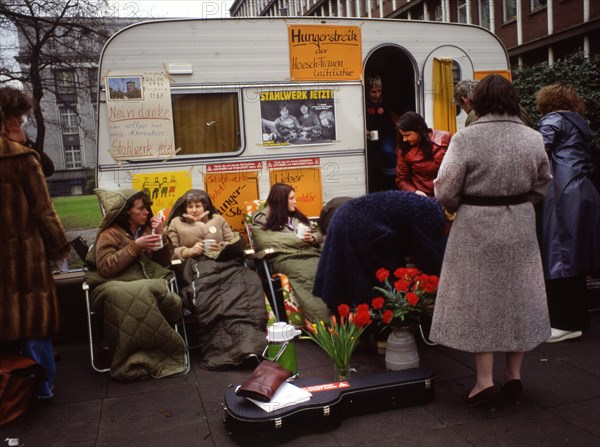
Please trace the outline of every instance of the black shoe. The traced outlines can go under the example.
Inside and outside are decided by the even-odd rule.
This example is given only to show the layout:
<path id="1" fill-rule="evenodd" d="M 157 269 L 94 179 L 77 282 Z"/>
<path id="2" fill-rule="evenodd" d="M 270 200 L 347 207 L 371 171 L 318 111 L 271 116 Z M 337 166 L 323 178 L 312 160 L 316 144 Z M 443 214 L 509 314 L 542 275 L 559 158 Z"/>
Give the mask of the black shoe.
<path id="1" fill-rule="evenodd" d="M 483 405 L 488 407 L 491 411 L 495 411 L 497 403 L 499 399 L 499 391 L 498 386 L 494 385 L 485 389 L 471 397 L 469 397 L 468 393 L 463 395 L 459 396 L 459 400 L 466 406 L 474 407 L 479 405 Z"/>
<path id="2" fill-rule="evenodd" d="M 521 395 L 523 390 L 523 386 L 521 380 L 516 379 L 505 382 L 501 388 L 501 396 L 507 401 L 515 405 L 520 405 L 519 399 Z"/>

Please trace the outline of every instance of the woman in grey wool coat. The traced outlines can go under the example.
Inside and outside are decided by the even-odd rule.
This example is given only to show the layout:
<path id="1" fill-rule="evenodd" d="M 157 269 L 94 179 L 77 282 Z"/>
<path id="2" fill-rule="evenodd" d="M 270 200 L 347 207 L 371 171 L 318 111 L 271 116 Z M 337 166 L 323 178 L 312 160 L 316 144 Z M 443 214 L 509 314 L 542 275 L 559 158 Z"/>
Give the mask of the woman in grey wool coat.
<path id="1" fill-rule="evenodd" d="M 519 117 L 519 102 L 515 87 L 500 75 L 490 75 L 482 80 L 474 91 L 473 106 L 480 118 L 453 137 L 434 184 L 435 195 L 446 209 L 457 213 L 450 232 L 442 268 L 431 332 L 432 340 L 455 349 L 474 353 L 477 376 L 476 385 L 460 399 L 465 404 L 471 406 L 486 404 L 493 408 L 501 395 L 516 403 L 522 391 L 520 372 L 524 354 L 546 340 L 551 335 L 541 259 L 536 234 L 534 204 L 542 199 L 550 178 L 548 161 L 541 135 L 523 124 Z M 494 352 L 507 352 L 502 390 L 493 384 Z"/>

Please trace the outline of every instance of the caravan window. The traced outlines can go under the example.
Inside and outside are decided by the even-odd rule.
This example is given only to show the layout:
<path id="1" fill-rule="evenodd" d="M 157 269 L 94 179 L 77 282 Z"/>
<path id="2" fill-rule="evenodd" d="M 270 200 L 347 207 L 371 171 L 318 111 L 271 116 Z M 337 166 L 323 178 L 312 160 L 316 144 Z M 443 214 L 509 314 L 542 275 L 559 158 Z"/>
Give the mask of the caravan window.
<path id="1" fill-rule="evenodd" d="M 234 92 L 218 93 L 172 94 L 172 100 L 175 143 L 176 147 L 181 149 L 178 155 L 210 154 L 215 153 L 236 152 L 240 150 L 241 146 L 239 100 L 238 94 Z"/>

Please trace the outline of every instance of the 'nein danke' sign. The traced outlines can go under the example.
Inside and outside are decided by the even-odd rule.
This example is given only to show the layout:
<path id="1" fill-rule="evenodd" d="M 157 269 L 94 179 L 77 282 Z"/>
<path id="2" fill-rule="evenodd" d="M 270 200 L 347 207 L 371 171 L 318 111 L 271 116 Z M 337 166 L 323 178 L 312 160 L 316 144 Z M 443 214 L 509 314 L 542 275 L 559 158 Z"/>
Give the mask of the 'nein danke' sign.
<path id="1" fill-rule="evenodd" d="M 164 73 L 144 73 L 138 74 L 110 72 L 105 78 L 110 146 L 108 150 L 115 161 L 128 160 L 164 159 L 172 157 L 176 152 L 174 143 L 173 120 L 169 80 Z"/>

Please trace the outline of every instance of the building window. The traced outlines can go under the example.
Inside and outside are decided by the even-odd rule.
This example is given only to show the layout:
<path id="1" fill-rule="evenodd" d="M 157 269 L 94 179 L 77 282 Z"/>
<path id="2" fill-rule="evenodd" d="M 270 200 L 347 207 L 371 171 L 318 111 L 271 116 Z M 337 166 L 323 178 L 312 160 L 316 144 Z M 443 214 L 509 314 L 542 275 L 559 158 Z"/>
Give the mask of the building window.
<path id="1" fill-rule="evenodd" d="M 81 147 L 78 145 L 73 145 L 69 146 L 64 146 L 65 166 L 66 170 L 71 170 L 81 168 L 82 166 Z"/>
<path id="2" fill-rule="evenodd" d="M 68 106 L 59 106 L 60 113 L 61 119 L 61 125 L 62 133 L 66 135 L 73 134 L 78 134 L 79 128 L 78 121 L 78 117 L 76 111 L 72 108 Z"/>
<path id="3" fill-rule="evenodd" d="M 517 0 L 503 0 L 503 22 L 506 23 L 516 19 L 517 13 Z"/>
<path id="4" fill-rule="evenodd" d="M 539 9 L 545 8 L 547 4 L 547 0 L 530 0 L 530 7 L 532 12 Z"/>
<path id="5" fill-rule="evenodd" d="M 71 187 L 70 191 L 71 195 L 82 195 L 83 193 L 82 187 L 81 184 L 76 184 L 78 185 L 71 185 Z"/>
<path id="6" fill-rule="evenodd" d="M 490 29 L 490 7 L 489 0 L 479 0 L 479 25 L 485 28 Z"/>
<path id="7" fill-rule="evenodd" d="M 434 8 L 434 21 L 443 21 L 443 13 L 442 6 L 443 5 L 439 4 Z"/>
<path id="8" fill-rule="evenodd" d="M 58 51 L 58 47 L 57 42 L 54 38 L 50 38 L 47 45 L 46 50 L 49 53 L 55 53 Z"/>
<path id="9" fill-rule="evenodd" d="M 55 72 L 55 77 L 57 93 L 60 95 L 67 95 L 76 94 L 75 81 L 75 75 L 74 71 L 70 70 L 60 70 Z"/>
<path id="10" fill-rule="evenodd" d="M 458 0 L 457 3 L 457 18 L 459 23 L 467 23 L 467 5 L 466 0 Z"/>

